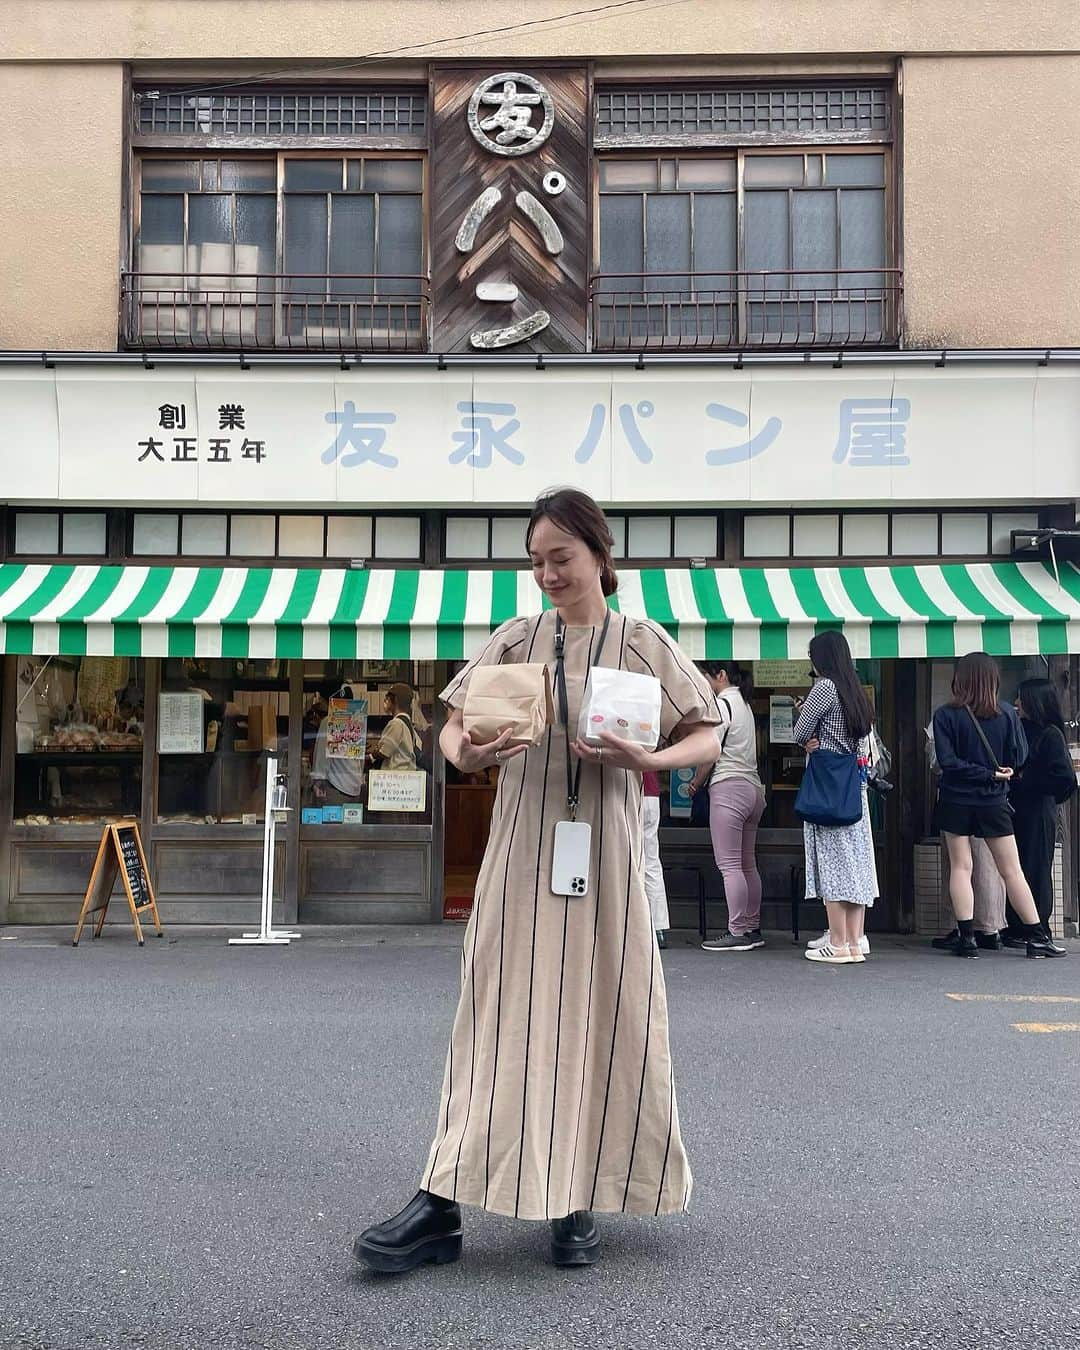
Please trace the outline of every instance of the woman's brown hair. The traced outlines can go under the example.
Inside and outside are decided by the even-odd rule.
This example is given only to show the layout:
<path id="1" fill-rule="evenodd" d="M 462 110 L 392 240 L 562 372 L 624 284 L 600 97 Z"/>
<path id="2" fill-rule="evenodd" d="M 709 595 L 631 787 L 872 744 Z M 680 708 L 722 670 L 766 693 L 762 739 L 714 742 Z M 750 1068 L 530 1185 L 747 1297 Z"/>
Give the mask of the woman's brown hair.
<path id="1" fill-rule="evenodd" d="M 612 554 L 614 540 L 604 512 L 588 494 L 572 488 L 560 488 L 541 495 L 534 504 L 526 533 L 526 548 L 530 548 L 533 532 L 542 519 L 550 519 L 560 529 L 584 542 L 600 564 L 602 590 L 605 597 L 613 596 L 618 586 L 618 578 L 614 566 Z"/>
<path id="2" fill-rule="evenodd" d="M 994 659 L 984 652 L 974 652 L 965 655 L 958 661 L 952 681 L 953 705 L 960 707 L 967 706 L 978 718 L 991 718 L 999 713 L 999 669 Z"/>
<path id="3" fill-rule="evenodd" d="M 394 683 L 387 692 L 394 704 L 396 713 L 404 715 L 411 718 L 414 696 L 414 692 L 411 687 L 403 683 Z"/>

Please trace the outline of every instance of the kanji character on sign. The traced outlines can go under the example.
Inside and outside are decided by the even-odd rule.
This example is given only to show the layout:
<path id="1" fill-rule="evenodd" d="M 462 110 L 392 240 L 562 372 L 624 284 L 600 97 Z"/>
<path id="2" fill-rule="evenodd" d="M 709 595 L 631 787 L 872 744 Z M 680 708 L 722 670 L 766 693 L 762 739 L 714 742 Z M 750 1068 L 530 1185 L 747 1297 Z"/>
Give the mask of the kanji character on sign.
<path id="1" fill-rule="evenodd" d="M 705 452 L 705 462 L 711 466 L 721 466 L 747 462 L 764 452 L 775 440 L 782 428 L 782 420 L 772 415 L 765 423 L 759 432 L 748 440 L 737 445 L 711 449 Z M 749 427 L 749 417 L 742 411 L 714 402 L 706 405 L 706 415 L 727 425 L 743 429 Z"/>
<path id="2" fill-rule="evenodd" d="M 522 427 L 516 415 L 516 406 L 510 403 L 478 402 L 465 401 L 457 404 L 458 411 L 463 414 L 461 429 L 453 433 L 452 438 L 459 446 L 450 454 L 449 460 L 453 465 L 464 461 L 469 467 L 485 469 L 491 467 L 494 451 L 511 463 L 518 466 L 525 462 L 525 456 L 511 444 L 509 438 Z M 507 419 L 501 427 L 495 427 L 494 418 Z"/>
<path id="3" fill-rule="evenodd" d="M 138 462 L 144 462 L 148 457 L 152 456 L 160 462 L 165 462 L 164 457 L 160 452 L 164 445 L 164 441 L 159 441 L 150 437 L 145 440 L 138 442 L 138 446 L 143 449 L 143 453 L 138 457 Z"/>
<path id="4" fill-rule="evenodd" d="M 626 440 L 637 459 L 644 464 L 650 463 L 654 456 L 651 448 L 646 441 L 637 422 L 637 418 L 646 419 L 652 417 L 655 411 L 654 404 L 648 400 L 641 400 L 634 406 L 628 403 L 621 404 L 618 409 L 619 420 Z M 606 407 L 599 403 L 594 405 L 585 437 L 575 452 L 576 463 L 586 463 L 591 459 L 599 445 L 606 419 Z"/>
<path id="5" fill-rule="evenodd" d="M 228 438 L 214 438 L 209 441 L 209 463 L 228 463 L 232 462 L 229 454 L 230 442 Z"/>
<path id="6" fill-rule="evenodd" d="M 387 469 L 397 467 L 399 459 L 383 450 L 387 435 L 386 428 L 397 421 L 396 413 L 357 411 L 353 400 L 345 400 L 341 412 L 333 411 L 325 413 L 325 421 L 338 425 L 339 429 L 335 442 L 323 452 L 321 457 L 324 464 L 334 463 L 340 454 L 342 467 L 352 467 L 369 461 Z"/>
<path id="7" fill-rule="evenodd" d="M 910 400 L 906 398 L 893 399 L 843 399 L 840 406 L 840 433 L 833 457 L 835 463 L 840 464 L 847 460 L 852 467 L 902 467 L 911 464 L 906 449 L 906 423 L 910 413 Z"/>
<path id="8" fill-rule="evenodd" d="M 245 409 L 239 404 L 224 404 L 219 407 L 219 430 L 245 430 Z"/>
<path id="9" fill-rule="evenodd" d="M 174 438 L 174 447 L 172 459 L 173 463 L 196 462 L 198 458 L 197 453 L 197 443 L 195 438 Z"/>
<path id="10" fill-rule="evenodd" d="M 531 141 L 537 135 L 531 125 L 532 108 L 542 102 L 541 96 L 537 93 L 519 92 L 516 80 L 505 80 L 502 90 L 489 90 L 481 94 L 480 102 L 487 106 L 495 106 L 497 110 L 479 123 L 481 130 L 488 132 L 498 130 L 494 140 L 500 145 L 509 145 L 518 140 Z"/>
<path id="11" fill-rule="evenodd" d="M 186 405 L 171 405 L 167 404 L 159 406 L 159 428 L 170 430 L 181 430 L 186 429 Z"/>
<path id="12" fill-rule="evenodd" d="M 265 442 L 261 440 L 252 440 L 245 437 L 240 448 L 241 457 L 245 459 L 252 459 L 260 464 L 265 457 Z"/>

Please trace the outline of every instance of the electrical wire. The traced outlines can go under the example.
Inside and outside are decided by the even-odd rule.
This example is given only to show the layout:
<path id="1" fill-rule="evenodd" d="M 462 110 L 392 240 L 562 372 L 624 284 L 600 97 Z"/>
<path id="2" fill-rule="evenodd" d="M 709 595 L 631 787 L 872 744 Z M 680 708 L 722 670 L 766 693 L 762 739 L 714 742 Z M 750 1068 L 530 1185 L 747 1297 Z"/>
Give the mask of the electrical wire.
<path id="1" fill-rule="evenodd" d="M 556 24 L 567 20 L 647 5 L 653 8 L 663 8 L 686 3 L 686 0 L 609 0 L 609 3 L 493 28 L 462 33 L 417 42 L 390 49 L 370 52 L 349 61 L 321 66 L 290 66 L 224 82 L 193 87 L 183 87 L 185 96 L 196 96 L 224 90 L 233 90 L 283 77 L 296 76 L 299 69 L 306 77 L 352 70 L 390 57 L 401 56 L 445 44 L 508 34 L 541 25 Z"/>

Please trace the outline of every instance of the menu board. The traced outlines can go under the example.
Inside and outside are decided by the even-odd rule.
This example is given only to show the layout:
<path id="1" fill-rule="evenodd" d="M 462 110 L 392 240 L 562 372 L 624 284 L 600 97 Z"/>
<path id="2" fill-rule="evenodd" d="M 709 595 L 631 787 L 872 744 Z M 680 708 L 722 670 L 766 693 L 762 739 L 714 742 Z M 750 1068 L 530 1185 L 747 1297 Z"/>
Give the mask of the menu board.
<path id="1" fill-rule="evenodd" d="M 119 846 L 121 862 L 126 875 L 128 888 L 137 909 L 141 909 L 151 903 L 151 891 L 134 825 L 130 827 L 116 827 L 115 836 Z"/>
<path id="2" fill-rule="evenodd" d="M 158 750 L 160 754 L 181 753 L 200 753 L 203 749 L 203 720 L 204 700 L 199 692 L 163 692 L 159 694 L 158 715 Z"/>
<path id="3" fill-rule="evenodd" d="M 368 699 L 344 699 L 332 698 L 329 702 L 329 709 L 326 721 L 326 754 L 328 759 L 342 759 L 363 761 L 366 753 L 368 706 Z"/>
<path id="4" fill-rule="evenodd" d="M 72 945 L 77 946 L 87 919 L 94 914 L 99 915 L 92 931 L 94 938 L 100 938 L 116 879 L 121 879 L 137 941 L 141 947 L 144 942 L 139 914 L 149 910 L 159 938 L 163 935 L 137 823 L 132 821 L 121 824 L 111 824 L 104 827 L 78 920 Z"/>

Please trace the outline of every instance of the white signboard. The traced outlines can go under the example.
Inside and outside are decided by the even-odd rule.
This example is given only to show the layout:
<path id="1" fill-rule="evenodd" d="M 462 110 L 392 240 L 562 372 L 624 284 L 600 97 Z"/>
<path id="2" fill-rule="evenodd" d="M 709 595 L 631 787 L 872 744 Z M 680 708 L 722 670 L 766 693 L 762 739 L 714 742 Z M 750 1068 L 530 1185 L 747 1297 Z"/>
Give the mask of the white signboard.
<path id="1" fill-rule="evenodd" d="M 626 506 L 718 502 L 732 505 L 956 502 L 979 501 L 1006 502 L 1080 498 L 1080 366 L 1023 363 L 936 368 L 932 365 L 710 367 L 610 367 L 600 359 L 588 368 L 529 370 L 477 366 L 434 370 L 188 367 L 180 371 L 90 365 L 40 370 L 5 367 L 0 374 L 0 468 L 13 500 L 242 505 L 521 505 L 555 482 L 579 485 L 602 501 Z"/>
<path id="2" fill-rule="evenodd" d="M 203 749 L 203 716 L 204 700 L 199 692 L 163 692 L 159 694 L 158 715 L 158 753 L 200 753 Z"/>
<path id="3" fill-rule="evenodd" d="M 371 770 L 368 779 L 368 811 L 421 812 L 425 811 L 427 774 L 421 771 L 405 771 Z"/>
<path id="4" fill-rule="evenodd" d="M 795 717 L 794 699 L 789 695 L 770 695 L 769 739 L 771 743 L 790 744 L 794 741 L 793 732 Z"/>

